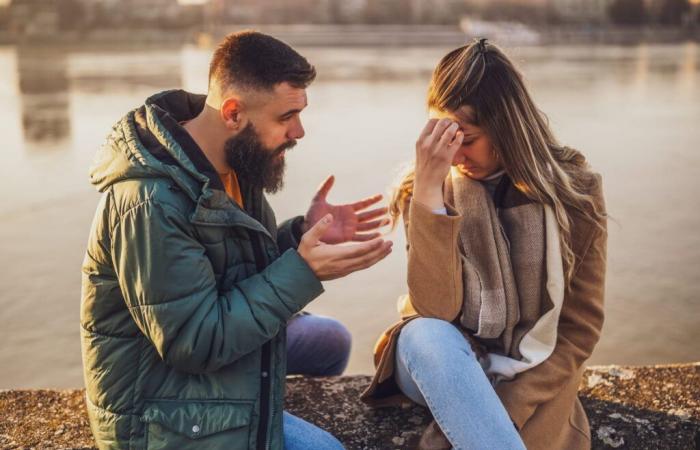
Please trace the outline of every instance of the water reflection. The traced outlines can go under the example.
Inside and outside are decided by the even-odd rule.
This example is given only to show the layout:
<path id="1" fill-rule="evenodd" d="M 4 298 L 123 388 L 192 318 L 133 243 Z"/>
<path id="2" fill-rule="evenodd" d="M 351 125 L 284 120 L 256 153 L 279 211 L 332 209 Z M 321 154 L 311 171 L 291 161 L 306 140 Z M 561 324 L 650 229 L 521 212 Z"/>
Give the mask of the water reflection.
<path id="1" fill-rule="evenodd" d="M 640 91 L 644 91 L 646 87 L 649 70 L 649 49 L 646 44 L 642 44 L 637 48 L 634 75 L 632 82 L 635 87 Z"/>
<path id="2" fill-rule="evenodd" d="M 636 364 L 698 360 L 697 342 L 700 338 L 700 285 L 698 279 L 700 212 L 691 206 L 697 204 L 700 130 L 699 45 L 648 45 L 640 46 L 562 46 L 507 48 L 520 64 L 537 101 L 550 118 L 562 142 L 583 149 L 595 169 L 603 174 L 609 211 L 615 220 L 610 226 L 606 329 L 591 364 Z M 101 49 L 40 52 L 23 48 L 0 53 L 0 118 L 9 142 L 0 183 L 0 267 L 0 370 L 3 387 L 78 386 L 81 382 L 79 341 L 75 314 L 80 287 L 79 268 L 97 196 L 87 180 L 86 170 L 113 122 L 157 90 L 180 87 L 200 92 L 205 89 L 210 49 L 190 47 L 131 50 Z M 425 122 L 425 91 L 431 70 L 448 48 L 324 48 L 299 48 L 318 69 L 319 78 L 310 90 L 310 105 L 303 116 L 308 133 L 289 161 L 287 188 L 270 200 L 280 219 L 303 211 L 307 200 L 324 177 L 333 172 L 339 180 L 332 195 L 334 201 L 346 201 L 386 190 L 400 163 L 410 158 L 415 138 Z M 355 339 L 350 372 L 371 372 L 371 350 L 376 336 L 395 319 L 394 299 L 405 292 L 405 253 L 397 251 L 375 269 L 328 285 L 324 300 L 312 304 L 315 312 L 340 318 L 352 331 Z M 22 148 L 41 135 L 42 149 L 54 141 L 58 151 L 31 154 Z M 396 249 L 403 246 L 401 233 L 395 233 Z M 24 143 L 18 127 L 25 116 Z M 40 331 L 27 323 L 47 323 Z"/>
<path id="3" fill-rule="evenodd" d="M 21 112 L 24 137 L 28 149 L 61 148 L 54 145 L 40 145 L 48 143 L 53 144 L 68 140 L 70 136 L 69 101 L 69 90 L 70 84 L 67 74 L 67 54 L 59 49 L 36 49 L 17 47 L 17 56 L 18 86 L 21 101 Z"/>
<path id="4" fill-rule="evenodd" d="M 687 42 L 683 48 L 683 56 L 678 71 L 677 81 L 678 89 L 681 91 L 686 91 L 692 89 L 696 82 L 698 67 L 698 44 L 694 42 Z"/>
<path id="5" fill-rule="evenodd" d="M 30 151 L 64 150 L 70 148 L 71 134 L 71 96 L 76 93 L 99 95 L 104 93 L 127 92 L 145 88 L 151 89 L 155 92 L 162 89 L 180 87 L 182 83 L 181 64 L 178 51 L 160 51 L 155 57 L 143 52 L 116 53 L 112 51 L 85 54 L 60 48 L 41 48 L 18 46 L 16 50 L 18 90 L 22 128 L 26 149 Z"/>

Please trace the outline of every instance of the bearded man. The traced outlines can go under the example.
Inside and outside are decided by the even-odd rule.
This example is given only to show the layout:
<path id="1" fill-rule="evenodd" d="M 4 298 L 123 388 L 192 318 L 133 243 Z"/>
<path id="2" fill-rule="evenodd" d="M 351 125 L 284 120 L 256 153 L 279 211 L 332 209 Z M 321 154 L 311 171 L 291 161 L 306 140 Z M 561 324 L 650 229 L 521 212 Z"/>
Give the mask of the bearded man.
<path id="1" fill-rule="evenodd" d="M 283 449 L 343 448 L 333 436 L 315 426 L 283 411 L 285 376 L 288 370 L 286 336 L 297 345 L 296 372 L 339 373 L 347 361 L 349 338 L 339 351 L 326 347 L 344 328 L 315 316 L 298 316 L 301 310 L 324 291 L 321 283 L 371 266 L 391 253 L 391 242 L 380 238 L 377 229 L 384 224 L 385 208 L 368 209 L 381 195 L 338 207 L 325 201 L 334 179 L 324 182 L 306 214 L 278 225 L 263 192 L 275 192 L 282 187 L 285 155 L 305 133 L 299 115 L 307 105 L 306 89 L 315 77 L 314 67 L 288 45 L 269 36 L 251 31 L 229 34 L 217 48 L 211 62 L 207 96 L 171 90 L 153 96 L 117 123 L 91 168 L 91 181 L 102 194 L 93 223 L 82 270 L 81 335 L 87 406 L 92 431 L 100 449 Z"/>

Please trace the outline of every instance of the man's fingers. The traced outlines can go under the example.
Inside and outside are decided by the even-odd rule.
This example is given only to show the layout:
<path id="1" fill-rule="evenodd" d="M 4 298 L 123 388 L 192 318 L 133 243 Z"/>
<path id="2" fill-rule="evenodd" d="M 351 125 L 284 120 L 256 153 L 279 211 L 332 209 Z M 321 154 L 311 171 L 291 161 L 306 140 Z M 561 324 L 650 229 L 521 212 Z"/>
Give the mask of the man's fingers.
<path id="1" fill-rule="evenodd" d="M 379 220 L 372 221 L 359 223 L 357 226 L 357 231 L 368 231 L 376 229 L 388 225 L 392 222 L 388 219 L 383 219 Z"/>
<path id="2" fill-rule="evenodd" d="M 387 214 L 389 208 L 385 207 L 384 207 L 357 214 L 356 215 L 358 222 L 363 222 L 380 217 Z"/>
<path id="3" fill-rule="evenodd" d="M 331 214 L 327 214 L 312 226 L 302 237 L 302 242 L 309 245 L 314 246 L 318 243 L 325 232 L 333 221 L 333 217 Z"/>
<path id="4" fill-rule="evenodd" d="M 325 200 L 334 183 L 334 175 L 330 175 L 320 186 L 317 192 L 314 197 L 314 200 Z"/>
<path id="5" fill-rule="evenodd" d="M 363 242 L 371 240 L 381 236 L 381 233 L 377 232 L 373 232 L 375 233 L 357 233 L 353 236 L 352 241 L 359 242 Z"/>
<path id="6" fill-rule="evenodd" d="M 363 199 L 350 205 L 354 211 L 359 211 L 364 209 L 382 200 L 383 196 L 382 194 L 376 194 L 376 195 Z"/>
<path id="7" fill-rule="evenodd" d="M 347 273 L 351 273 L 356 271 L 365 269 L 375 264 L 390 254 L 392 249 L 393 243 L 390 241 L 386 241 L 378 248 L 371 252 L 356 258 L 345 261 L 349 264 L 347 268 Z"/>
<path id="8" fill-rule="evenodd" d="M 346 245 L 333 245 L 334 259 L 340 261 L 360 257 L 377 249 L 384 243 L 383 239 L 377 237 L 370 240 L 369 241 Z"/>

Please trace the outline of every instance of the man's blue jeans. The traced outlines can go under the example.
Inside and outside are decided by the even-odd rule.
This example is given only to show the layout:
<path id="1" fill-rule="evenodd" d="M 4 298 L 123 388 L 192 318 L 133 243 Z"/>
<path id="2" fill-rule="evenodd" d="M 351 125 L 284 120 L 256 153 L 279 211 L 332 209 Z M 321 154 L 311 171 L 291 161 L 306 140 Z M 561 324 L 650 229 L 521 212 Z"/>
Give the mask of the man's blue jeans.
<path id="1" fill-rule="evenodd" d="M 325 376 L 340 375 L 346 368 L 349 358 L 351 347 L 351 334 L 339 321 L 331 318 L 309 314 L 294 316 L 287 324 L 287 374 L 292 375 Z"/>
<path id="2" fill-rule="evenodd" d="M 404 394 L 415 402 L 428 407 L 440 428 L 455 449 L 526 449 L 507 412 L 488 379 L 469 344 L 457 328 L 447 321 L 428 318 L 419 318 L 411 321 L 401 330 L 397 344 L 395 377 L 398 385 Z"/>
<path id="3" fill-rule="evenodd" d="M 308 314 L 295 316 L 287 323 L 287 373 L 314 376 L 330 376 L 342 374 L 347 365 L 351 347 L 351 336 L 348 330 L 339 322 L 330 318 Z M 332 435 L 318 427 L 286 412 L 284 412 L 284 430 L 285 450 L 306 450 L 310 449 L 327 450 L 343 449 L 342 444 Z"/>

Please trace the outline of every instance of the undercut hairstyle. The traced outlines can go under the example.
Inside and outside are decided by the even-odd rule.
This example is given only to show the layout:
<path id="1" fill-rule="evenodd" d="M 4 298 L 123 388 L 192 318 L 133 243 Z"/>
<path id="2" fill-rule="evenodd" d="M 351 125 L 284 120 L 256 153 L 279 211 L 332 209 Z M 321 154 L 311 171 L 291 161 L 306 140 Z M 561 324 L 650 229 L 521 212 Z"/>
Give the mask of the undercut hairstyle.
<path id="1" fill-rule="evenodd" d="M 209 84 L 216 83 L 222 88 L 233 87 L 271 92 L 278 83 L 287 82 L 295 88 L 305 88 L 315 79 L 316 73 L 315 68 L 307 60 L 288 45 L 281 41 L 270 36 L 254 31 L 247 30 L 233 33 L 226 36 L 214 52 L 210 65 L 209 76 Z"/>

